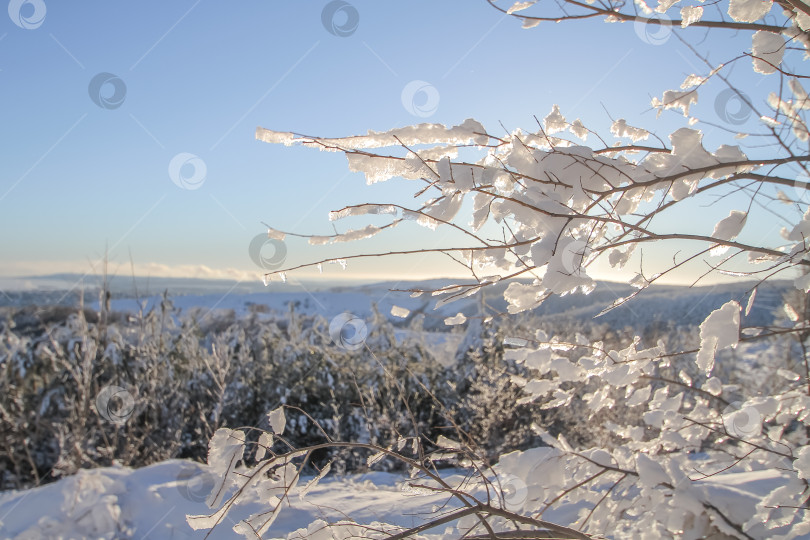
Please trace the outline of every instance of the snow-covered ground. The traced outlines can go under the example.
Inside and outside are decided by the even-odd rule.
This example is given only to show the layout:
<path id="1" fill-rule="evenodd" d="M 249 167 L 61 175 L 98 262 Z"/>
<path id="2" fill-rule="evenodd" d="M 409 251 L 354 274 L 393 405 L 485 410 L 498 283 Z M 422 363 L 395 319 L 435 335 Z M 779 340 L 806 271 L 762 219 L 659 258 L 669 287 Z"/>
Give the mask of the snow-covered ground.
<path id="1" fill-rule="evenodd" d="M 186 522 L 185 516 L 211 513 L 204 501 L 211 487 L 204 465 L 182 460 L 172 460 L 135 470 L 121 467 L 86 470 L 52 484 L 26 491 L 7 493 L 0 497 L 0 538 L 67 538 L 202 539 L 208 531 L 195 531 Z M 311 490 L 305 499 L 293 496 L 273 527 L 274 537 L 284 537 L 318 519 L 334 522 L 350 516 L 359 523 L 384 522 L 406 527 L 419 525 L 432 516 L 434 507 L 448 499 L 444 494 L 416 495 L 406 489 L 405 478 L 387 473 L 373 473 L 325 480 Z M 209 537 L 215 539 L 244 538 L 230 530 L 238 521 L 263 508 L 261 501 L 249 500 L 230 515 Z"/>
<path id="2" fill-rule="evenodd" d="M 181 460 L 172 460 L 139 469 L 111 468 L 87 470 L 49 485 L 21 492 L 10 492 L 0 495 L 0 539 L 69 539 L 92 538 L 117 539 L 203 539 L 209 531 L 195 531 L 186 522 L 185 516 L 211 513 L 204 501 L 212 484 L 204 465 Z M 437 517 L 456 505 L 444 506 L 448 499 L 444 494 L 416 494 L 408 487 L 406 478 L 395 474 L 375 472 L 369 474 L 327 478 L 311 490 L 303 500 L 293 494 L 272 528 L 269 538 L 306 537 L 306 533 L 295 533 L 319 519 L 332 523 L 349 518 L 360 524 L 385 523 L 405 527 L 414 527 Z M 696 484 L 698 488 L 717 508 L 742 521 L 752 514 L 757 500 L 785 482 L 779 471 L 759 471 L 716 475 Z M 231 530 L 238 521 L 263 508 L 261 501 L 247 500 L 218 526 L 208 538 L 221 539 L 244 538 Z M 576 509 L 564 506 L 543 516 L 547 520 L 565 523 L 576 516 Z M 459 531 L 443 526 L 426 534 L 427 538 L 458 538 Z M 448 480 L 461 481 L 461 476 L 449 470 Z"/>

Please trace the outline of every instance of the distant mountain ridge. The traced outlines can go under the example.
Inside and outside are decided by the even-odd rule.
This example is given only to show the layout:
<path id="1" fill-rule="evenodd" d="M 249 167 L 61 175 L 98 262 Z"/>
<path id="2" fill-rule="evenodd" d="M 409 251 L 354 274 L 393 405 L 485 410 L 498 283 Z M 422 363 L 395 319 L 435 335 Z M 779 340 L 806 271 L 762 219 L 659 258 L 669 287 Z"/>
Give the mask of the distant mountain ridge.
<path id="1" fill-rule="evenodd" d="M 477 295 L 433 309 L 441 296 L 422 295 L 414 298 L 407 292 L 391 291 L 416 289 L 431 290 L 455 283 L 466 283 L 468 279 L 440 279 L 353 284 L 345 282 L 274 282 L 266 287 L 261 283 L 175 278 L 135 278 L 113 277 L 108 280 L 113 311 L 149 310 L 158 304 L 163 292 L 167 291 L 174 306 L 185 312 L 193 310 L 213 311 L 232 310 L 237 314 L 258 311 L 283 315 L 293 306 L 299 312 L 332 317 L 347 310 L 360 317 L 371 317 L 373 306 L 396 322 L 404 320 L 390 315 L 393 305 L 426 315 L 425 327 L 438 329 L 445 328 L 444 319 L 462 313 L 469 318 L 482 316 L 481 298 Z M 732 299 L 745 306 L 755 282 L 747 282 L 695 287 L 668 285 L 654 285 L 626 303 L 597 318 L 598 314 L 617 299 L 631 295 L 637 290 L 626 283 L 598 282 L 595 291 L 588 295 L 577 294 L 550 298 L 533 312 L 540 318 L 566 318 L 603 322 L 615 327 L 647 325 L 659 322 L 671 322 L 675 324 L 698 324 L 713 310 Z M 95 275 L 56 274 L 24 279 L 30 286 L 26 290 L 0 290 L 0 306 L 58 305 L 78 306 L 81 293 L 88 308 L 97 308 L 103 279 Z M 792 288 L 791 282 L 786 280 L 760 284 L 752 310 L 742 321 L 750 326 L 771 324 L 784 294 Z M 485 315 L 507 311 L 507 305 L 503 297 L 508 281 L 486 287 L 484 293 Z"/>

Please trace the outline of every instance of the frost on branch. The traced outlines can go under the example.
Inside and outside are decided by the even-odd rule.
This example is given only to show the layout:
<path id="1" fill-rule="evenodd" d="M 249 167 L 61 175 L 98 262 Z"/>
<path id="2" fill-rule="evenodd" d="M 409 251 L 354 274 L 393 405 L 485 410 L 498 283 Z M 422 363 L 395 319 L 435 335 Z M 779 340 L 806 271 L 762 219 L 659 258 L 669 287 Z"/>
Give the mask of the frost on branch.
<path id="1" fill-rule="evenodd" d="M 544 118 L 545 131 L 549 134 L 557 133 L 565 130 L 568 126 L 568 124 L 560 111 L 558 106 L 554 105 L 551 113 Z"/>
<path id="2" fill-rule="evenodd" d="M 242 458 L 245 445 L 245 437 L 243 431 L 220 428 L 214 435 L 209 443 L 208 464 L 212 471 L 219 476 L 220 480 L 212 491 L 206 501 L 209 507 L 212 508 L 220 505 L 231 480 L 237 464 Z"/>
<path id="3" fill-rule="evenodd" d="M 532 1 L 520 1 L 516 2 L 507 10 L 507 14 L 510 14 L 527 9 L 536 3 L 536 0 Z"/>
<path id="4" fill-rule="evenodd" d="M 659 115 L 663 110 L 670 109 L 681 109 L 684 116 L 689 116 L 689 109 L 691 105 L 697 104 L 698 100 L 698 96 L 697 92 L 693 90 L 686 91 L 666 90 L 661 98 L 654 97 L 651 102 L 651 107 L 659 109 Z"/>
<path id="5" fill-rule="evenodd" d="M 282 406 L 267 414 L 268 419 L 272 432 L 276 435 L 283 435 L 286 425 L 286 417 Z"/>
<path id="6" fill-rule="evenodd" d="M 680 0 L 659 0 L 658 5 L 654 10 L 659 13 L 664 13 L 668 10 L 675 4 Z"/>
<path id="7" fill-rule="evenodd" d="M 208 463 L 210 474 L 215 480 L 213 488 L 206 501 L 210 508 L 220 507 L 210 515 L 186 515 L 186 521 L 194 529 L 213 529 L 225 521 L 234 522 L 229 516 L 230 511 L 247 502 L 240 495 L 247 491 L 252 492 L 253 499 L 262 502 L 262 509 L 233 525 L 233 531 L 247 538 L 261 537 L 267 532 L 282 510 L 282 502 L 297 485 L 300 478 L 300 470 L 292 461 L 303 453 L 293 450 L 278 456 L 268 452 L 274 441 L 273 435 L 279 436 L 284 432 L 286 421 L 283 406 L 267 414 L 267 420 L 273 433 L 262 432 L 259 437 L 253 466 L 248 465 L 245 453 L 246 438 L 243 431 L 224 428 L 217 430 L 209 443 Z M 303 498 L 331 469 L 328 465 L 298 493 Z"/>
<path id="8" fill-rule="evenodd" d="M 742 212 L 738 210 L 732 210 L 728 217 L 721 220 L 714 228 L 713 237 L 719 240 L 734 240 L 742 229 L 748 216 L 748 212 Z"/>
<path id="9" fill-rule="evenodd" d="M 796 16 L 795 23 L 802 31 L 806 31 L 810 30 L 810 16 L 798 7 L 793 10 Z"/>
<path id="10" fill-rule="evenodd" d="M 392 316 L 399 318 L 407 318 L 411 313 L 409 309 L 399 306 L 393 305 L 390 312 Z"/>
<path id="11" fill-rule="evenodd" d="M 670 478 L 667 474 L 662 466 L 654 460 L 649 457 L 645 454 L 639 454 L 636 459 L 637 467 L 641 484 L 648 488 L 654 488 L 660 484 L 670 483 Z"/>
<path id="12" fill-rule="evenodd" d="M 771 9 L 773 4 L 772 0 L 763 1 L 761 0 L 730 0 L 728 9 L 728 13 L 735 21 L 747 23 L 752 23 L 764 17 Z"/>
<path id="13" fill-rule="evenodd" d="M 703 6 L 687 6 L 681 9 L 681 17 L 682 21 L 681 26 L 684 28 L 694 23 L 699 21 L 702 17 L 703 13 Z"/>
<path id="14" fill-rule="evenodd" d="M 798 477 L 804 479 L 810 479 L 810 446 L 803 446 L 797 453 L 797 458 L 794 462 L 794 467 L 798 473 Z"/>
<path id="15" fill-rule="evenodd" d="M 785 51 L 786 44 L 785 40 L 781 35 L 765 31 L 758 31 L 753 35 L 752 40 L 753 65 L 756 72 L 764 74 L 770 74 L 776 72 L 782 61 Z"/>
<path id="16" fill-rule="evenodd" d="M 504 297 L 508 303 L 508 312 L 511 314 L 519 313 L 539 306 L 540 302 L 539 294 L 540 290 L 537 284 L 533 285 L 526 285 L 518 282 L 514 282 L 509 284 L 504 294 Z"/>
<path id="17" fill-rule="evenodd" d="M 747 220 L 748 213 L 736 210 L 732 210 L 729 216 L 717 223 L 711 236 L 719 240 L 730 241 L 734 240 L 739 235 Z M 712 255 L 718 255 L 724 253 L 729 247 L 720 245 L 712 250 Z"/>
<path id="18" fill-rule="evenodd" d="M 458 325 L 465 323 L 467 319 L 461 312 L 452 317 L 445 318 L 444 323 L 449 326 Z"/>
<path id="19" fill-rule="evenodd" d="M 625 119 L 618 119 L 611 125 L 611 133 L 618 137 L 626 137 L 635 143 L 648 138 L 650 134 L 648 131 L 643 129 L 634 127 L 627 124 Z"/>
<path id="20" fill-rule="evenodd" d="M 580 119 L 577 119 L 571 124 L 570 129 L 573 134 L 583 141 L 587 140 L 588 132 L 587 128 L 583 124 Z"/>
<path id="21" fill-rule="evenodd" d="M 339 211 L 333 211 L 329 213 L 329 221 L 335 221 L 351 216 L 374 215 L 396 215 L 398 211 L 397 207 L 393 205 L 363 204 L 364 205 L 359 205 L 347 207 Z"/>
<path id="22" fill-rule="evenodd" d="M 440 144 L 459 145 L 471 143 L 480 144 L 486 144 L 488 140 L 480 123 L 470 118 L 457 126 L 447 127 L 443 125 L 426 123 L 401 128 L 397 128 L 384 132 L 369 131 L 367 135 L 339 138 L 323 138 L 309 137 L 286 132 L 279 132 L 258 127 L 256 131 L 256 139 L 265 142 L 290 146 L 297 143 L 332 151 L 357 150 L 405 145 L 409 146 L 425 144 Z"/>
<path id="23" fill-rule="evenodd" d="M 219 506 L 230 489 L 234 484 L 241 485 L 241 476 L 236 473 L 237 465 L 243 457 L 245 445 L 245 436 L 242 431 L 225 428 L 219 428 L 209 442 L 208 465 L 212 475 L 216 480 L 213 488 L 206 500 L 206 504 L 211 508 Z M 214 528 L 227 512 L 226 506 L 211 515 L 187 515 L 187 521 L 194 530 Z"/>
<path id="24" fill-rule="evenodd" d="M 700 349 L 697 355 L 697 364 L 700 369 L 707 373 L 711 372 L 717 351 L 729 347 L 736 347 L 739 341 L 740 321 L 740 305 L 735 301 L 729 301 L 720 308 L 712 312 L 700 326 Z"/>

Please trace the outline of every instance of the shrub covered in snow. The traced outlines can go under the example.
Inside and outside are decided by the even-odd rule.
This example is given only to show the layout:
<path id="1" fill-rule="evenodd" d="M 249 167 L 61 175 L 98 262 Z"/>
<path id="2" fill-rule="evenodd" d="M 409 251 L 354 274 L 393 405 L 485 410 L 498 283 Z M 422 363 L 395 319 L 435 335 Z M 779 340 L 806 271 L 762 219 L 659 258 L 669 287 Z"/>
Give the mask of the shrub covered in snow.
<path id="1" fill-rule="evenodd" d="M 506 333 L 536 325 L 529 319 L 500 329 L 493 326 L 460 351 L 448 350 L 437 362 L 438 348 L 427 342 L 418 317 L 405 330 L 379 314 L 366 322 L 370 332 L 361 349 L 351 350 L 338 346 L 330 333 L 330 321 L 322 317 L 299 314 L 292 310 L 282 317 L 253 313 L 237 318 L 233 313 L 179 312 L 166 295 L 158 307 L 144 314 L 100 314 L 90 309 L 41 308 L 34 317 L 29 308 L 7 309 L 0 331 L 0 468 L 3 489 L 26 487 L 75 473 L 78 469 L 119 463 L 130 466 L 141 466 L 176 457 L 204 460 L 210 438 L 221 426 L 267 428 L 266 411 L 287 405 L 287 441 L 297 447 L 322 442 L 325 434 L 333 439 L 385 445 L 416 430 L 434 441 L 455 423 L 493 460 L 503 451 L 529 447 L 539 441 L 530 424 L 538 421 L 539 407 L 532 404 L 514 408 L 522 392 L 503 372 L 525 377 L 527 370 L 504 358 L 503 340 Z M 335 471 L 354 471 L 366 468 L 365 456 L 340 448 L 324 448 L 313 457 L 317 465 L 333 460 Z M 554 417 L 547 415 L 553 430 L 561 429 Z"/>

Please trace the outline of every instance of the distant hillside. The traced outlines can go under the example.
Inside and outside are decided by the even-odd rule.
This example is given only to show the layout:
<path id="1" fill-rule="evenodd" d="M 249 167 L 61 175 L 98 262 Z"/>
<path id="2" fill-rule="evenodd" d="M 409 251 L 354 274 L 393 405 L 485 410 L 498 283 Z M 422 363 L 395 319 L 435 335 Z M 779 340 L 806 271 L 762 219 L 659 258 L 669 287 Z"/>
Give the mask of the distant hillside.
<path id="1" fill-rule="evenodd" d="M 184 312 L 196 309 L 204 311 L 233 310 L 237 315 L 255 311 L 284 315 L 292 305 L 297 311 L 329 317 L 348 311 L 360 317 L 371 317 L 373 304 L 384 314 L 389 315 L 393 306 L 403 307 L 413 312 L 426 314 L 425 326 L 434 329 L 446 329 L 443 320 L 460 312 L 468 317 L 481 316 L 482 302 L 477 295 L 434 309 L 439 297 L 427 295 L 412 297 L 408 292 L 395 292 L 391 289 L 434 289 L 464 280 L 438 279 L 424 281 L 390 282 L 357 285 L 342 283 L 273 283 L 266 287 L 261 283 L 169 278 L 136 278 L 135 282 L 130 278 L 117 277 L 109 280 L 112 309 L 118 311 L 148 310 L 157 305 L 164 290 L 168 292 L 174 306 Z M 656 322 L 672 322 L 676 324 L 698 324 L 713 310 L 731 299 L 746 304 L 753 282 L 694 287 L 655 285 L 627 303 L 596 319 L 615 327 L 631 326 L 640 328 Z M 77 307 L 82 290 L 86 308 L 97 309 L 102 280 L 99 276 L 62 274 L 25 279 L 26 290 L 7 290 L 0 294 L 0 306 L 62 305 Z M 599 282 L 595 291 L 588 295 L 571 295 L 549 298 L 533 313 L 543 318 L 566 318 L 591 320 L 617 298 L 630 296 L 636 290 L 625 283 Z M 753 309 L 743 322 L 753 325 L 770 324 L 783 294 L 792 288 L 790 281 L 776 281 L 760 285 Z M 502 295 L 508 283 L 499 283 L 486 289 L 483 297 L 486 315 L 505 311 L 507 306 Z"/>
<path id="2" fill-rule="evenodd" d="M 663 285 L 654 285 L 626 303 L 595 319 L 615 327 L 630 326 L 637 327 L 656 322 L 672 321 L 677 324 L 699 324 L 712 311 L 730 300 L 737 300 L 743 307 L 747 303 L 754 281 L 741 283 L 694 287 Z M 589 296 L 580 294 L 549 298 L 533 313 L 544 318 L 557 318 L 562 317 L 584 320 L 592 320 L 618 298 L 628 297 L 638 290 L 626 284 L 611 282 L 598 282 L 595 290 Z M 793 287 L 791 282 L 786 280 L 766 283 L 759 286 L 754 304 L 749 315 L 743 318 L 744 323 L 750 325 L 761 325 L 770 324 L 774 318 L 773 312 L 780 307 L 782 296 Z M 452 282 L 448 280 L 434 280 L 429 282 L 385 283 L 356 287 L 354 291 L 363 291 L 372 296 L 380 296 L 388 289 L 435 288 Z M 459 311 L 470 317 L 479 314 L 480 303 L 476 296 L 442 307 L 440 313 L 444 316 L 451 316 Z M 505 312 L 508 306 L 502 295 L 509 283 L 499 283 L 488 288 L 484 297 L 487 306 L 498 312 Z M 397 293 L 396 298 L 403 299 L 403 293 Z M 415 300 L 408 298 L 406 303 Z"/>

